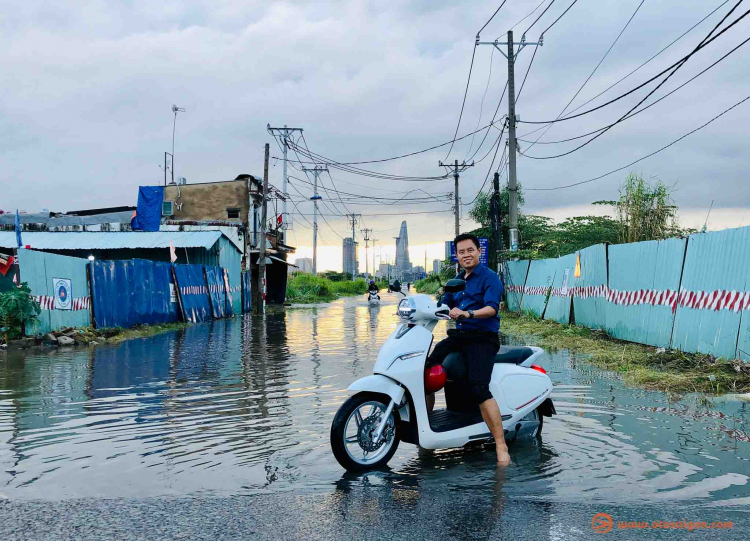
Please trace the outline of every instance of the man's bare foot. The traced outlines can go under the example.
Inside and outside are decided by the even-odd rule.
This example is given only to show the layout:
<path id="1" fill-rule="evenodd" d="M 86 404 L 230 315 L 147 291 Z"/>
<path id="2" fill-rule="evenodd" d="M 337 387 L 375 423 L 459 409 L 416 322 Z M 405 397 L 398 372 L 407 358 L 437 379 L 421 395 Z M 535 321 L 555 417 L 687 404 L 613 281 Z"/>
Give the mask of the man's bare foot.
<path id="1" fill-rule="evenodd" d="M 510 464 L 510 454 L 509 456 L 507 445 L 503 444 L 502 446 L 498 445 L 496 446 L 497 462 L 498 466 L 506 466 Z"/>

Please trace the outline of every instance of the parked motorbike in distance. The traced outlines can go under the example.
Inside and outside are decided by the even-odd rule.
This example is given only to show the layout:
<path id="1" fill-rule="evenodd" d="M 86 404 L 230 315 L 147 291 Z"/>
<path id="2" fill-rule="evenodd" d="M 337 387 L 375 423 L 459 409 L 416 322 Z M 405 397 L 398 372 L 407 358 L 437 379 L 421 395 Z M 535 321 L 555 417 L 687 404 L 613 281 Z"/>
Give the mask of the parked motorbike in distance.
<path id="1" fill-rule="evenodd" d="M 440 320 L 449 320 L 449 308 L 427 295 L 419 294 L 406 297 L 400 301 L 396 312 L 402 321 L 381 348 L 372 374 L 353 383 L 348 389 L 357 392 L 341 405 L 332 422 L 330 438 L 333 455 L 346 470 L 359 471 L 383 467 L 392 458 L 401 440 L 428 449 L 455 448 L 478 442 L 492 442 L 492 436 L 477 407 L 468 407 L 460 394 L 466 371 L 461 354 L 450 354 L 441 365 L 426 368 L 426 361 L 433 338 L 433 330 Z M 556 414 L 551 398 L 552 382 L 544 369 L 536 363 L 544 353 L 540 347 L 502 347 L 496 358 L 490 384 L 490 391 L 500 407 L 506 439 L 540 436 L 544 418 Z M 445 387 L 447 408 L 427 410 L 426 393 L 436 392 Z M 447 293 L 463 291 L 466 282 L 454 278 L 444 286 Z"/>

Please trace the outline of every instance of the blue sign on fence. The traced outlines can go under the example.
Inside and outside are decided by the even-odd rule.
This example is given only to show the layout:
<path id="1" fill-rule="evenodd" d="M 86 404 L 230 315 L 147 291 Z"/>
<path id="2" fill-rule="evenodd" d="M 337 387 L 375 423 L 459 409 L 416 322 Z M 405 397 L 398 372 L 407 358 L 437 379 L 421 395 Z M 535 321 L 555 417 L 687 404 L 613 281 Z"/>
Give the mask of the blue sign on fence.
<path id="1" fill-rule="evenodd" d="M 485 237 L 479 237 L 480 249 L 480 264 L 488 265 L 489 239 Z M 458 262 L 456 255 L 455 244 L 452 240 L 450 244 L 451 248 L 451 254 L 450 256 L 451 262 L 456 263 Z"/>

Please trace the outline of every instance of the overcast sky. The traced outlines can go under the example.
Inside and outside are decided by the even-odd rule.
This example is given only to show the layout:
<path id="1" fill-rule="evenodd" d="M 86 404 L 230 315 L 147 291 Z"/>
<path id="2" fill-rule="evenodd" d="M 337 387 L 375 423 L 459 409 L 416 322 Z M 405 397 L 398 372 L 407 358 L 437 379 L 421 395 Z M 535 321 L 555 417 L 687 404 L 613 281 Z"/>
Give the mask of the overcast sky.
<path id="1" fill-rule="evenodd" d="M 263 144 L 271 142 L 271 156 L 281 156 L 265 125 L 303 127 L 310 150 L 340 161 L 372 160 L 415 151 L 450 140 L 455 130 L 476 35 L 500 2 L 415 1 L 409 2 L 259 2 L 216 0 L 201 2 L 103 1 L 56 3 L 29 0 L 1 2 L 0 71 L 3 75 L 0 124 L 0 210 L 59 211 L 137 203 L 137 186 L 162 182 L 163 151 L 171 149 L 173 102 L 187 110 L 177 118 L 175 172 L 192 183 L 231 179 L 241 172 L 263 176 Z M 585 148 L 561 159 L 540 160 L 518 157 L 518 178 L 525 188 L 547 188 L 584 180 L 627 164 L 675 140 L 750 94 L 749 44 L 665 100 L 617 126 Z M 749 101 L 669 149 L 632 167 L 632 171 L 675 185 L 675 198 L 685 225 L 700 226 L 714 200 L 709 228 L 750 225 L 748 178 Z M 581 0 L 544 36 L 516 108 L 522 121 L 555 119 L 597 65 L 641 0 Z M 628 28 L 568 110 L 574 109 L 641 64 L 722 3 L 718 0 L 646 0 Z M 382 243 L 397 233 L 401 219 L 408 219 L 411 245 L 439 245 L 453 234 L 451 214 L 375 215 L 450 209 L 449 204 L 373 205 L 361 199 L 320 208 L 323 214 L 361 212 Z M 507 79 L 507 61 L 489 46 L 478 47 L 459 136 L 490 122 Z M 591 213 L 590 202 L 613 198 L 628 169 L 583 186 L 550 192 L 526 191 L 526 212 L 561 217 Z M 692 50 L 735 2 L 731 1 L 665 52 L 582 110 L 602 103 L 640 84 Z M 445 147 L 410 158 L 366 167 L 399 175 L 439 175 L 438 161 L 471 158 L 485 133 L 458 142 L 449 157 Z M 389 197 L 419 187 L 433 195 L 452 191 L 452 180 L 429 183 L 376 180 L 331 170 L 339 191 Z M 750 34 L 749 16 L 693 57 L 650 100 L 666 94 L 722 56 Z M 653 88 L 653 84 L 602 110 L 553 126 L 540 141 L 555 141 L 583 134 L 615 121 Z M 509 0 L 480 36 L 484 42 L 500 37 L 538 5 L 540 0 Z M 462 201 L 471 202 L 490 170 L 493 153 L 461 176 Z M 347 219 L 330 215 L 320 226 L 320 244 L 340 247 Z M 532 42 L 569 5 L 571 0 L 557 0 L 526 37 Z M 556 145 L 520 145 L 532 156 L 548 156 L 575 148 L 583 139 Z M 298 215 L 290 239 L 301 247 L 312 245 L 309 225 Z M 528 47 L 518 55 L 515 86 L 519 88 L 535 49 Z M 281 163 L 272 159 L 270 183 L 281 187 Z M 479 163 L 496 137 L 494 130 L 473 159 Z M 515 28 L 516 40 L 547 4 Z M 305 183 L 291 180 L 307 198 L 312 190 Z M 311 202 L 297 204 L 301 213 L 311 214 Z M 519 137 L 538 126 L 519 124 Z M 508 113 L 505 99 L 498 116 Z M 729 21 L 746 10 L 741 5 Z"/>

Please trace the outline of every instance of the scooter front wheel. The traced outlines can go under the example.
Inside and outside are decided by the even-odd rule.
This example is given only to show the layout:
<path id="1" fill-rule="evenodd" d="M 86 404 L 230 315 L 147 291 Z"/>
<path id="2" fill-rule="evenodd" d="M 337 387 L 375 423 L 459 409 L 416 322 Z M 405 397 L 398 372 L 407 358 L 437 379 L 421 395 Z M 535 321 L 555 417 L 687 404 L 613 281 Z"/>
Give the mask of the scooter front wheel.
<path id="1" fill-rule="evenodd" d="M 379 440 L 374 442 L 374 436 L 391 401 L 389 396 L 376 393 L 362 392 L 351 397 L 340 407 L 333 420 L 330 436 L 332 451 L 339 464 L 349 471 L 363 471 L 382 467 L 390 460 L 397 450 L 400 440 L 398 432 L 399 417 L 397 410 L 393 410 L 386 421 L 386 425 Z"/>

